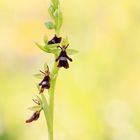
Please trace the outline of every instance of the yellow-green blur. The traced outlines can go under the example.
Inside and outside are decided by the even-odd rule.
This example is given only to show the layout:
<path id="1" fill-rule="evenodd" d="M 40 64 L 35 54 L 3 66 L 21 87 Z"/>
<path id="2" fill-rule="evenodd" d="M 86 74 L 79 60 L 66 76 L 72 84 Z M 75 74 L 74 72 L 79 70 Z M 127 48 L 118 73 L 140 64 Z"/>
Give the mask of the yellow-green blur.
<path id="1" fill-rule="evenodd" d="M 140 140 L 140 0 L 60 0 L 64 18 L 64 23 L 61 32 L 62 37 L 68 36 L 71 48 L 78 50 L 78 54 L 71 56 L 74 61 L 70 65 L 69 70 L 61 69 L 57 80 L 55 96 L 54 132 L 54 140 Z M 45 53 L 35 46 L 34 42 L 43 43 L 43 37 L 46 33 L 52 39 L 53 32 L 46 29 L 43 23 L 50 19 L 47 11 L 50 1 L 48 0 L 0 0 L 0 140 L 47 140 L 47 128 L 43 112 L 42 111 L 39 120 L 31 124 L 26 124 L 25 120 L 31 116 L 32 112 L 26 109 L 34 104 L 31 99 L 38 93 L 36 86 L 39 81 L 33 77 L 33 74 L 38 73 L 40 69 L 43 69 L 44 62 L 48 62 L 49 66 L 52 67 L 54 60 L 53 56 Z"/>

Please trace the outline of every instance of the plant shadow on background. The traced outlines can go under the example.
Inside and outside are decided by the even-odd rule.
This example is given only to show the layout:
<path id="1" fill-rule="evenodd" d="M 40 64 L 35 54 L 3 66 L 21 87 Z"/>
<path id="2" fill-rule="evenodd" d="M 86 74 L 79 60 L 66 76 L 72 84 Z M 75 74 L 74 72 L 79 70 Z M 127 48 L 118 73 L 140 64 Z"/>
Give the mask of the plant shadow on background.
<path id="1" fill-rule="evenodd" d="M 62 30 L 63 36 L 68 35 L 71 47 L 79 51 L 79 53 L 73 57 L 74 61 L 71 66 L 67 71 L 61 69 L 59 75 L 57 82 L 55 98 L 54 133 L 54 139 L 61 140 L 140 140 L 140 112 L 139 108 L 140 104 L 139 100 L 140 96 L 140 77 L 139 73 L 140 69 L 140 43 L 139 39 L 140 33 L 140 1 L 127 0 L 111 1 L 99 1 L 93 0 L 83 1 L 77 0 L 65 1 L 61 0 L 61 7 L 65 21 Z M 27 109 L 27 105 L 32 105 L 30 100 L 37 92 L 35 81 L 33 74 L 41 68 L 44 61 L 53 62 L 53 57 L 42 53 L 34 44 L 34 41 L 41 42 L 44 34 L 48 34 L 50 38 L 54 33 L 48 31 L 43 24 L 46 20 L 50 18 L 47 13 L 47 9 L 49 5 L 49 1 L 41 0 L 20 1 L 16 0 L 1 0 L 0 3 L 0 140 L 31 140 L 36 139 L 45 140 L 47 135 L 46 130 L 45 118 L 41 117 L 38 121 L 30 125 L 25 124 L 25 120 L 30 112 Z"/>

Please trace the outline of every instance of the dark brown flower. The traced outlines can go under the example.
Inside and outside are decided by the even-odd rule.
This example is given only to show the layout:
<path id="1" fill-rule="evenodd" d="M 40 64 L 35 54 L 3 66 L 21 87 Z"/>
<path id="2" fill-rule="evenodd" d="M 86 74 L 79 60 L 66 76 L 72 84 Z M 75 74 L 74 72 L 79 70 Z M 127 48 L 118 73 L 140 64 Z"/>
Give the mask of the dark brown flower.
<path id="1" fill-rule="evenodd" d="M 62 38 L 61 37 L 57 37 L 56 34 L 49 42 L 48 40 L 48 44 L 56 44 L 61 42 Z"/>
<path id="2" fill-rule="evenodd" d="M 40 88 L 41 86 L 40 93 L 43 93 L 44 89 L 49 89 L 50 87 L 50 76 L 49 67 L 47 65 L 47 70 L 45 72 L 39 71 L 44 74 L 44 78 L 43 79 L 39 84 Z"/>
<path id="3" fill-rule="evenodd" d="M 70 68 L 69 67 L 69 65 L 67 59 L 72 62 L 72 60 L 67 54 L 66 50 L 68 46 L 69 45 L 65 46 L 61 46 L 63 47 L 58 46 L 61 48 L 61 51 L 57 59 L 56 58 L 56 63 L 58 60 L 58 65 L 57 65 L 59 68 L 64 67 L 66 69 Z"/>
<path id="4" fill-rule="evenodd" d="M 26 123 L 30 123 L 34 121 L 38 120 L 38 119 L 40 115 L 40 111 L 38 111 L 34 112 L 34 113 L 27 121 L 26 119 Z"/>

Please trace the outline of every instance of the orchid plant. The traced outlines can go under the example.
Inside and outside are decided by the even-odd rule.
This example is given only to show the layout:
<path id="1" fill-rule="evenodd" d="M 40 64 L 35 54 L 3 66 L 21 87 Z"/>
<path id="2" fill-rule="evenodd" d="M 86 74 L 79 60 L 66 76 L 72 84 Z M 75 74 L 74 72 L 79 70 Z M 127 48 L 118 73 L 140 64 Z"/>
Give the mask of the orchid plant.
<path id="1" fill-rule="evenodd" d="M 37 47 L 38 47 L 43 51 L 48 54 L 53 54 L 55 59 L 54 64 L 54 65 L 51 71 L 50 70 L 50 69 L 46 62 L 44 64 L 44 71 L 40 70 L 40 73 L 36 74 L 35 73 L 35 77 L 40 79 L 40 83 L 37 84 L 38 92 L 37 98 L 35 99 L 33 99 L 33 101 L 36 105 L 33 106 L 29 108 L 32 112 L 33 110 L 33 114 L 28 120 L 27 118 L 26 123 L 30 123 L 39 119 L 40 115 L 40 112 L 43 111 L 44 113 L 48 128 L 48 138 L 49 140 L 53 140 L 53 130 L 54 102 L 54 95 L 56 82 L 58 75 L 59 70 L 63 67 L 63 68 L 68 69 L 69 67 L 69 62 L 67 61 L 71 61 L 72 63 L 72 59 L 68 56 L 77 53 L 77 51 L 73 49 L 70 49 L 68 48 L 69 44 L 68 37 L 63 37 L 60 35 L 60 31 L 63 23 L 63 17 L 62 12 L 60 8 L 60 4 L 59 0 L 51 0 L 51 3 L 48 9 L 48 11 L 52 19 L 52 21 L 49 21 L 45 23 L 45 25 L 48 29 L 53 30 L 54 30 L 54 34 L 52 38 L 49 40 L 47 36 L 45 34 L 44 41 L 44 45 L 40 45 L 39 43 L 36 43 Z"/>

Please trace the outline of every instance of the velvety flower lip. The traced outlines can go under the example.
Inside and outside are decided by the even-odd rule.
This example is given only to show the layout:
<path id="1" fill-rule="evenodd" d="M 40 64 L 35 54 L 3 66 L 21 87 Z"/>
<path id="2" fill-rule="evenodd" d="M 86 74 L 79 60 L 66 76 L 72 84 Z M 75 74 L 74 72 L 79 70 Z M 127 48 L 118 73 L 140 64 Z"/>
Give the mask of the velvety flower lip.
<path id="1" fill-rule="evenodd" d="M 48 46 L 50 44 L 54 44 L 61 43 L 62 38 L 61 37 L 57 37 L 56 35 L 49 41 L 48 42 Z"/>
<path id="2" fill-rule="evenodd" d="M 42 80 L 40 84 L 39 82 L 39 86 L 42 86 L 42 88 L 49 89 L 50 87 L 50 77 L 49 76 L 45 76 L 43 80 Z"/>
<path id="3" fill-rule="evenodd" d="M 44 92 L 44 89 L 49 89 L 50 87 L 50 75 L 49 68 L 47 68 L 47 70 L 45 72 L 39 71 L 44 74 L 44 78 L 43 79 L 39 84 L 40 88 L 41 86 L 40 93 L 42 93 Z"/>
<path id="4" fill-rule="evenodd" d="M 72 62 L 72 60 L 67 54 L 66 50 L 69 45 L 69 44 L 66 46 L 61 46 L 63 47 L 57 46 L 62 49 L 61 50 L 61 51 L 58 57 L 57 59 L 56 57 L 56 63 L 58 60 L 58 64 L 57 67 L 62 68 L 60 67 L 65 67 L 63 68 L 68 69 L 69 68 L 69 64 L 67 60 L 67 59 Z"/>
<path id="5" fill-rule="evenodd" d="M 32 116 L 27 120 L 26 119 L 26 123 L 30 123 L 34 121 L 38 120 L 38 119 L 40 115 L 40 111 L 35 111 L 37 112 L 34 112 Z"/>

